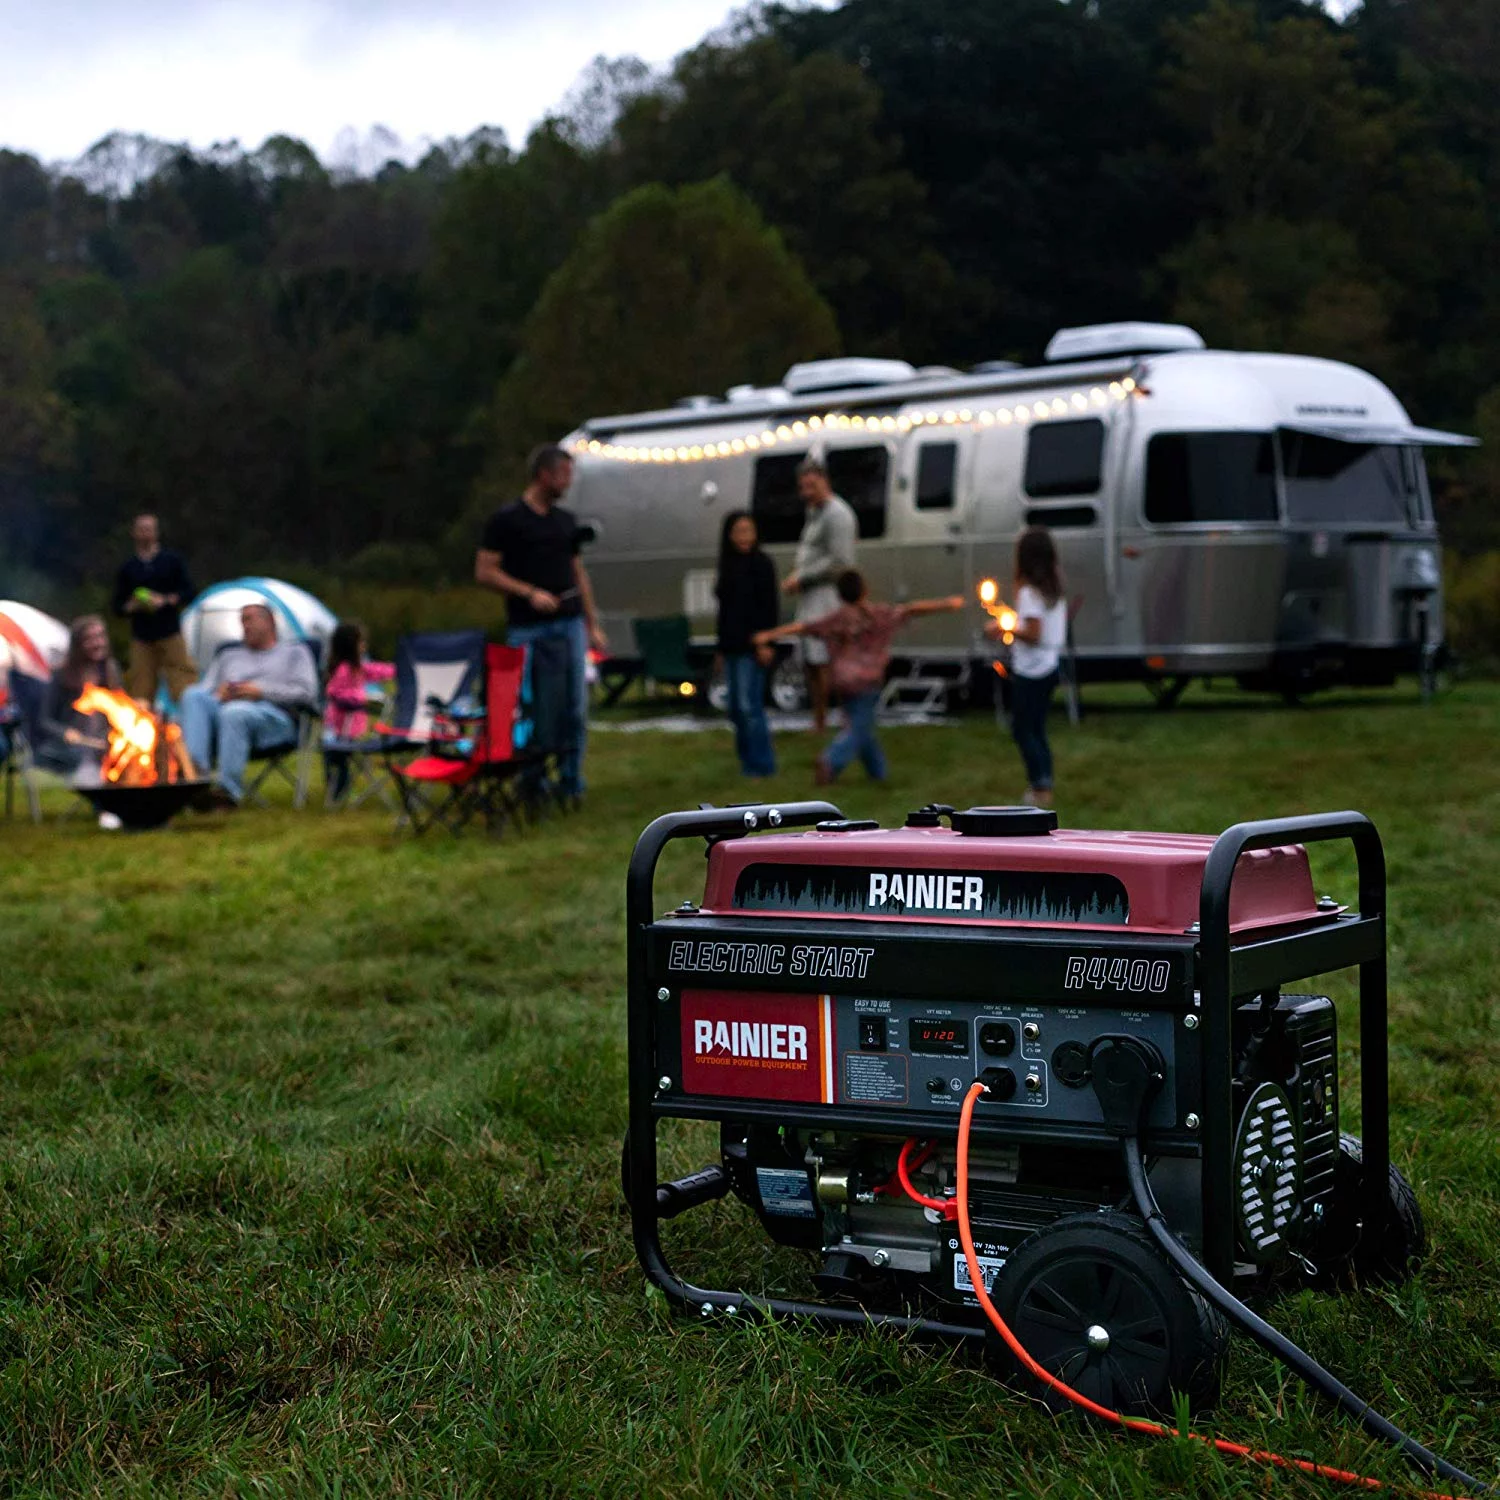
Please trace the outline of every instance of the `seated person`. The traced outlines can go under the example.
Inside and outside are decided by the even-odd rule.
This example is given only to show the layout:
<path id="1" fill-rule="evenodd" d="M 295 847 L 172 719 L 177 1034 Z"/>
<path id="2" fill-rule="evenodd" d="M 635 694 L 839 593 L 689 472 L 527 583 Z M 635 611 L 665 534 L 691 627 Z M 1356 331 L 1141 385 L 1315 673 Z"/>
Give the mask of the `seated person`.
<path id="1" fill-rule="evenodd" d="M 37 764 L 67 779 L 70 785 L 88 787 L 100 784 L 102 759 L 108 748 L 109 723 L 102 714 L 83 715 L 73 706 L 87 684 L 123 691 L 122 671 L 112 656 L 105 622 L 99 615 L 85 615 L 71 624 L 67 656 L 47 685 L 39 722 L 39 737 L 34 756 Z"/>
<path id="2" fill-rule="evenodd" d="M 200 775 L 215 767 L 215 806 L 236 807 L 244 796 L 243 776 L 252 752 L 294 747 L 297 741 L 296 710 L 317 706 L 318 688 L 312 656 L 303 644 L 279 642 L 275 619 L 269 607 L 253 603 L 240 610 L 244 642 L 219 650 L 201 680 L 182 694 L 180 714 L 184 745 Z"/>

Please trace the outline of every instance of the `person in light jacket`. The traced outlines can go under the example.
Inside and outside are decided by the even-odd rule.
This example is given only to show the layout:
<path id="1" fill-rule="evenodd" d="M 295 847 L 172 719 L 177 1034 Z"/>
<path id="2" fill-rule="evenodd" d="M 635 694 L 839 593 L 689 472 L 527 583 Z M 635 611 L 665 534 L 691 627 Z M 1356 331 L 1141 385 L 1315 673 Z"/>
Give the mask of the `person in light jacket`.
<path id="1" fill-rule="evenodd" d="M 842 605 L 836 586 L 839 577 L 854 567 L 858 525 L 856 514 L 845 500 L 833 492 L 823 461 L 810 456 L 797 467 L 798 489 L 807 511 L 797 548 L 794 570 L 781 585 L 784 592 L 797 596 L 795 621 L 806 624 L 831 614 Z M 823 734 L 826 724 L 829 652 L 825 641 L 808 634 L 800 641 L 815 734 Z"/>
<path id="2" fill-rule="evenodd" d="M 279 641 L 275 618 L 268 606 L 252 603 L 241 610 L 243 644 L 229 645 L 216 654 L 202 679 L 184 692 L 180 703 L 183 743 L 200 776 L 217 764 L 211 805 L 226 808 L 238 806 L 244 794 L 243 777 L 252 752 L 295 746 L 298 737 L 297 711 L 317 706 L 319 692 L 313 657 L 303 643 Z"/>

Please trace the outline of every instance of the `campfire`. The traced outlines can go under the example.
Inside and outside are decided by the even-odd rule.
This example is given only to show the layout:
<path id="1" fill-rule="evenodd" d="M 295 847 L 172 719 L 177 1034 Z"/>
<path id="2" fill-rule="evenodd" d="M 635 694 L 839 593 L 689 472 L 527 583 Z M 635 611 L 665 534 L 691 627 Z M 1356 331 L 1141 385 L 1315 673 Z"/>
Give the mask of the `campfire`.
<path id="1" fill-rule="evenodd" d="M 180 728 L 143 709 L 128 694 L 89 684 L 72 706 L 83 715 L 103 714 L 109 725 L 107 748 L 101 767 L 101 777 L 106 784 L 131 787 L 143 787 L 196 780 L 198 774 L 183 743 Z"/>
<path id="2" fill-rule="evenodd" d="M 102 814 L 112 814 L 125 827 L 136 830 L 160 827 L 206 787 L 182 741 L 180 728 L 143 709 L 125 693 L 89 684 L 72 705 L 81 715 L 102 715 L 108 723 L 107 740 L 96 747 L 104 752 L 97 786 L 78 785 L 75 789 Z"/>

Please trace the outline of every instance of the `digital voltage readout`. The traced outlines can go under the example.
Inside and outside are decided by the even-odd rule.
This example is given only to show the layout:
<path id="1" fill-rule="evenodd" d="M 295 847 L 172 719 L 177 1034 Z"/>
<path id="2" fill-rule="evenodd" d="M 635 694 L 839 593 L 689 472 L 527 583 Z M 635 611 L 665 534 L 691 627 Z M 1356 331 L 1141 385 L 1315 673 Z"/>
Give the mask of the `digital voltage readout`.
<path id="1" fill-rule="evenodd" d="M 970 1050 L 969 1022 L 965 1019 L 917 1017 L 908 1022 L 908 1045 L 912 1054 L 967 1055 Z"/>

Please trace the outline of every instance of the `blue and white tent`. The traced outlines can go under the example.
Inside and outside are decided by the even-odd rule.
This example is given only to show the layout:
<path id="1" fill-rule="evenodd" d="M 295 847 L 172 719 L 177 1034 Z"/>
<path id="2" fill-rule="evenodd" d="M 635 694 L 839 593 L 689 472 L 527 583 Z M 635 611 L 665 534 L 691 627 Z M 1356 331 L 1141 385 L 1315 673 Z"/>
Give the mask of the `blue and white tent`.
<path id="1" fill-rule="evenodd" d="M 239 611 L 248 604 L 264 604 L 274 615 L 281 638 L 315 643 L 320 659 L 326 660 L 326 647 L 338 620 L 324 604 L 306 591 L 284 581 L 262 577 L 243 577 L 212 585 L 201 592 L 183 613 L 182 628 L 188 649 L 201 669 L 205 669 L 220 646 L 243 639 Z"/>

